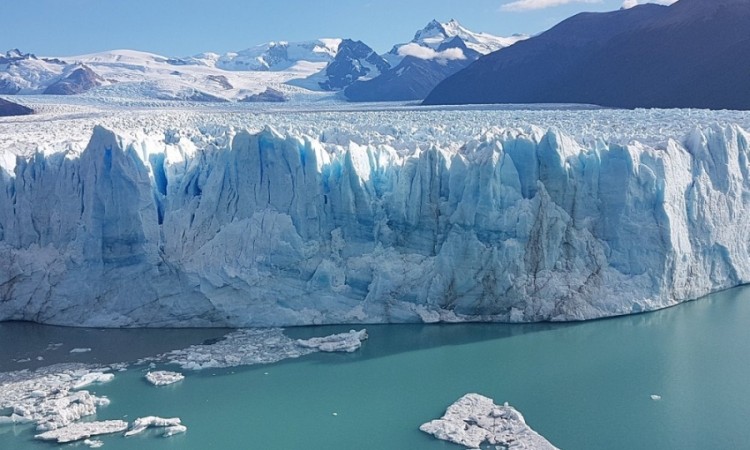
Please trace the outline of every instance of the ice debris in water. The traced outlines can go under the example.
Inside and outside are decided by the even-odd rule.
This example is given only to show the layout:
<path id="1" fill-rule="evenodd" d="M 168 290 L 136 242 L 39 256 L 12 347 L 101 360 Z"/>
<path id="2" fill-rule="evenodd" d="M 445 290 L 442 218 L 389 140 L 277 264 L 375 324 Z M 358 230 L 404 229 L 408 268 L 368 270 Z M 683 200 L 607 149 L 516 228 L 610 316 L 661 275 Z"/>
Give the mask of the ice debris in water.
<path id="1" fill-rule="evenodd" d="M 73 385 L 73 389 L 80 389 L 95 383 L 106 383 L 112 381 L 114 378 L 114 374 L 108 373 L 95 372 L 91 372 L 81 377 L 78 382 Z"/>
<path id="2" fill-rule="evenodd" d="M 89 352 L 93 349 L 89 348 L 74 348 L 70 350 L 70 353 L 82 353 Z"/>
<path id="3" fill-rule="evenodd" d="M 449 407 L 442 418 L 423 424 L 419 429 L 440 439 L 464 446 L 471 449 L 477 449 L 484 443 L 501 446 L 509 450 L 557 450 L 554 446 L 527 425 L 521 413 L 506 403 L 502 406 L 495 405 L 492 399 L 475 393 L 471 393 L 463 396 Z"/>
<path id="4" fill-rule="evenodd" d="M 294 340 L 283 334 L 283 329 L 277 328 L 261 328 L 259 329 L 243 329 L 227 334 L 222 340 L 209 344 L 194 345 L 185 349 L 172 351 L 155 358 L 155 360 L 172 364 L 176 364 L 186 370 L 200 370 L 210 368 L 222 368 L 246 365 L 273 363 L 284 359 L 295 358 L 318 351 L 343 351 L 350 352 L 356 350 L 361 345 L 361 341 L 367 338 L 366 330 L 356 331 L 325 337 L 306 340 Z"/>
<path id="5" fill-rule="evenodd" d="M 368 338 L 367 331 L 364 329 L 359 331 L 351 330 L 347 333 L 336 334 L 324 337 L 317 337 L 305 340 L 301 339 L 297 339 L 297 344 L 303 347 L 316 349 L 325 352 L 353 352 L 360 348 L 362 341 Z"/>
<path id="6" fill-rule="evenodd" d="M 65 427 L 85 417 L 96 413 L 97 407 L 109 404 L 109 400 L 105 397 L 96 396 L 85 390 L 74 390 L 95 382 L 109 381 L 114 376 L 103 372 L 103 368 L 74 364 L 60 364 L 32 371 L 23 371 L 0 373 L 0 409 L 8 409 L 12 411 L 10 415 L 0 416 L 0 424 L 32 422 L 37 423 L 37 431 L 47 431 Z"/>
<path id="7" fill-rule="evenodd" d="M 165 429 L 163 435 L 164 436 L 170 436 L 176 434 L 181 433 L 186 431 L 186 427 L 181 424 L 181 418 L 163 418 L 155 416 L 148 416 L 146 417 L 138 418 L 135 420 L 131 429 L 124 434 L 127 437 L 142 433 L 149 427 L 161 427 Z"/>
<path id="8" fill-rule="evenodd" d="M 154 371 L 146 373 L 145 377 L 150 383 L 156 386 L 160 386 L 169 385 L 180 381 L 186 378 L 181 373 L 169 371 Z"/>
<path id="9" fill-rule="evenodd" d="M 66 443 L 88 438 L 92 436 L 122 432 L 128 428 L 128 423 L 121 420 L 107 420 L 109 421 L 89 422 L 78 422 L 59 428 L 35 435 L 35 439 L 46 440 L 51 440 L 60 443 Z"/>
<path id="10" fill-rule="evenodd" d="M 103 446 L 104 442 L 100 440 L 94 439 L 87 439 L 83 441 L 83 443 L 91 448 L 99 448 Z"/>

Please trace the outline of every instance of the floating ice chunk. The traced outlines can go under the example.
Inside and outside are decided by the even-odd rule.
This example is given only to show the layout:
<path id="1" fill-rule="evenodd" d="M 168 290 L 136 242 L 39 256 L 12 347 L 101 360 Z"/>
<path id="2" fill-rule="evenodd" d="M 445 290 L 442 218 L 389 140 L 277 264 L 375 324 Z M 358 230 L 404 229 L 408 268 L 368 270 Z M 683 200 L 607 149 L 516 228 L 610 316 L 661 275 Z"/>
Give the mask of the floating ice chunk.
<path id="1" fill-rule="evenodd" d="M 663 398 L 659 395 L 655 394 L 651 394 L 650 397 L 652 400 L 657 401 L 661 400 Z"/>
<path id="2" fill-rule="evenodd" d="M 39 434 L 35 435 L 35 439 L 55 441 L 59 443 L 71 442 L 83 439 L 87 439 L 92 436 L 115 433 L 123 431 L 128 428 L 128 423 L 121 420 L 108 420 L 110 421 L 92 422 L 81 422 L 75 423 Z"/>
<path id="3" fill-rule="evenodd" d="M 145 417 L 139 418 L 135 420 L 131 429 L 125 433 L 126 438 L 143 432 L 150 427 L 166 427 L 164 434 L 165 436 L 174 434 L 185 431 L 187 429 L 181 423 L 180 418 L 163 418 L 155 416 L 149 416 Z M 180 432 L 176 427 L 182 427 L 186 429 Z"/>
<path id="4" fill-rule="evenodd" d="M 76 385 L 83 381 L 106 380 L 110 378 L 111 374 L 104 374 L 101 369 L 78 364 L 62 364 L 39 369 L 33 372 L 23 371 L 0 373 L 0 409 L 8 409 L 12 411 L 11 415 L 0 417 L 0 423 L 13 423 L 36 422 L 38 431 L 46 431 L 64 427 L 87 416 L 95 414 L 98 407 L 109 404 L 109 400 L 104 397 L 97 397 L 84 390 L 80 391 L 72 391 Z"/>
<path id="5" fill-rule="evenodd" d="M 242 329 L 228 334 L 221 340 L 208 344 L 194 345 L 185 349 L 177 350 L 141 361 L 145 362 L 152 360 L 178 365 L 187 370 L 201 370 L 211 368 L 223 368 L 247 365 L 273 363 L 284 359 L 295 358 L 318 351 L 341 351 L 352 352 L 359 348 L 362 340 L 367 339 L 366 330 L 354 331 L 330 336 L 313 338 L 305 340 L 294 340 L 283 334 L 283 328 L 258 328 L 254 329 Z"/>
<path id="6" fill-rule="evenodd" d="M 165 430 L 163 434 L 164 437 L 169 437 L 174 435 L 177 434 L 185 433 L 187 429 L 187 427 L 183 425 L 173 425 L 175 426 L 170 426 L 165 428 Z"/>
<path id="7" fill-rule="evenodd" d="M 294 358 L 314 352 L 315 350 L 301 347 L 293 340 L 283 334 L 283 330 L 276 328 L 268 329 L 243 329 L 228 334 L 222 339 L 210 344 L 194 345 L 182 350 L 177 350 L 158 356 L 156 360 L 179 365 L 185 370 L 200 370 L 210 368 L 220 368 L 259 364 L 267 364 L 290 358 Z"/>
<path id="8" fill-rule="evenodd" d="M 351 330 L 347 333 L 336 334 L 324 337 L 317 337 L 305 340 L 297 339 L 297 344 L 303 347 L 316 349 L 325 352 L 353 352 L 361 347 L 361 342 L 369 337 L 368 336 L 365 328 L 359 331 Z"/>
<path id="9" fill-rule="evenodd" d="M 104 442 L 100 440 L 93 439 L 85 439 L 83 443 L 91 448 L 99 448 L 103 446 Z"/>
<path id="10" fill-rule="evenodd" d="M 556 450 L 554 446 L 527 425 L 521 413 L 506 404 L 502 406 L 495 405 L 492 399 L 473 393 L 466 394 L 448 408 L 442 418 L 423 424 L 419 429 L 440 439 L 455 443 L 473 449 L 477 449 L 484 443 L 501 446 L 511 450 Z"/>
<path id="11" fill-rule="evenodd" d="M 69 353 L 82 353 L 89 352 L 93 349 L 89 348 L 72 348 Z"/>
<path id="12" fill-rule="evenodd" d="M 72 389 L 80 389 L 95 383 L 106 383 L 111 381 L 114 379 L 114 375 L 110 373 L 95 372 L 91 372 L 82 376 L 77 383 L 72 386 Z"/>
<path id="13" fill-rule="evenodd" d="M 9 416 L 0 416 L 0 425 L 19 424 L 31 422 L 32 420 L 26 417 L 13 413 Z"/>
<path id="14" fill-rule="evenodd" d="M 152 371 L 154 372 L 149 372 L 144 376 L 150 383 L 156 386 L 160 386 L 172 384 L 180 381 L 186 378 L 181 373 L 168 371 Z"/>

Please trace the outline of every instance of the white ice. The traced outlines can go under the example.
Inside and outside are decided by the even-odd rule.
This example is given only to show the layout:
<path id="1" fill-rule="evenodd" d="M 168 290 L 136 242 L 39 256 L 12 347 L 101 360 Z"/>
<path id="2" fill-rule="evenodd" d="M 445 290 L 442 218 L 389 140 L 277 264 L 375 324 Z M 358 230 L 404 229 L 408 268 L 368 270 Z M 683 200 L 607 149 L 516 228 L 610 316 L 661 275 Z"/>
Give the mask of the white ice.
<path id="1" fill-rule="evenodd" d="M 126 438 L 127 437 L 142 433 L 149 427 L 158 427 L 165 428 L 164 435 L 169 436 L 185 431 L 186 429 L 179 418 L 163 418 L 155 416 L 148 416 L 146 417 L 138 418 L 134 421 L 130 430 L 125 433 Z"/>
<path id="2" fill-rule="evenodd" d="M 152 384 L 156 386 L 161 386 L 173 384 L 177 382 L 182 381 L 185 377 L 181 373 L 169 371 L 153 371 L 146 373 L 145 378 Z"/>
<path id="3" fill-rule="evenodd" d="M 127 429 L 128 423 L 121 420 L 110 420 L 106 421 L 86 422 L 78 422 L 67 425 L 66 426 L 35 435 L 35 439 L 46 440 L 51 440 L 60 443 L 66 443 L 89 438 L 93 436 L 116 433 L 121 432 Z"/>
<path id="4" fill-rule="evenodd" d="M 259 109 L 207 108 L 198 111 L 122 109 L 77 101 L 70 105 L 44 103 L 40 117 L 0 120 L 0 163 L 5 169 L 0 179 L 0 283 L 9 283 L 0 302 L 0 319 L 94 326 L 271 326 L 343 323 L 578 320 L 655 310 L 750 281 L 750 197 L 743 194 L 750 189 L 750 113 L 729 111 L 663 110 L 418 110 L 319 111 L 310 106 L 252 115 Z"/>
<path id="5" fill-rule="evenodd" d="M 423 424 L 419 429 L 440 439 L 448 441 L 472 449 L 478 449 L 483 444 L 495 445 L 510 450 L 556 450 L 554 446 L 528 426 L 520 412 L 507 404 L 503 406 L 495 405 L 492 399 L 478 394 L 466 394 L 450 406 L 442 418 Z"/>
<path id="6" fill-rule="evenodd" d="M 324 337 L 317 337 L 304 340 L 298 338 L 297 344 L 303 347 L 315 349 L 325 352 L 353 352 L 357 350 L 361 347 L 362 341 L 368 339 L 367 330 L 363 329 L 359 331 L 351 330 L 347 333 L 336 334 Z"/>

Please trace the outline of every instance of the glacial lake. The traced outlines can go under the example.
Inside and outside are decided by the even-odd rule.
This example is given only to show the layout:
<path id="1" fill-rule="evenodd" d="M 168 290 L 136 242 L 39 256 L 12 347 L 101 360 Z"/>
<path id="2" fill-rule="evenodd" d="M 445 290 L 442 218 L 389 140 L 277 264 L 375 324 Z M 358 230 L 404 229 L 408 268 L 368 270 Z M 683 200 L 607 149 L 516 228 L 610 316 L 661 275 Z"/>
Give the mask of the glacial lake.
<path id="1" fill-rule="evenodd" d="M 371 338 L 354 354 L 318 353 L 274 364 L 188 373 L 185 380 L 175 385 L 156 388 L 144 382 L 145 367 L 132 366 L 108 384 L 88 387 L 92 392 L 110 397 L 111 405 L 100 409 L 97 419 L 133 419 L 143 415 L 179 416 L 188 427 L 187 434 L 166 438 L 150 432 L 127 439 L 119 435 L 103 436 L 104 449 L 374 449 L 460 449 L 418 431 L 419 424 L 441 416 L 447 406 L 467 392 L 477 392 L 517 407 L 532 427 L 561 449 L 724 449 L 747 448 L 750 442 L 750 287 L 742 287 L 659 312 L 582 323 L 517 325 L 487 324 L 366 326 Z M 22 323 L 0 323 L 0 372 L 66 361 L 105 363 L 130 360 L 222 336 L 227 330 L 98 330 L 61 328 Z M 0 449 L 89 448 L 81 444 L 59 446 L 33 440 L 33 429 L 28 426 L 0 426 Z M 286 334 L 297 339 L 349 330 L 351 326 L 288 328 Z M 73 347 L 91 347 L 91 353 L 68 353 Z M 49 343 L 64 343 L 58 350 L 46 350 Z M 661 395 L 661 400 L 653 401 L 650 394 Z"/>

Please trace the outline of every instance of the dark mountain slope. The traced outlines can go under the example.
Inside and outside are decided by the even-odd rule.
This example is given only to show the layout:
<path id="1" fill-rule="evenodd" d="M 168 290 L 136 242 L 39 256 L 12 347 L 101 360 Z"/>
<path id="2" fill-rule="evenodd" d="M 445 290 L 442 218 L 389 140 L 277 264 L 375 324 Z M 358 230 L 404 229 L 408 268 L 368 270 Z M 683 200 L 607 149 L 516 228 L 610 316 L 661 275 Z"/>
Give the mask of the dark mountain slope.
<path id="1" fill-rule="evenodd" d="M 608 13 L 585 13 L 571 17 L 543 34 L 482 58 L 438 85 L 425 100 L 426 104 L 502 103 L 587 103 L 617 107 L 682 107 L 750 109 L 750 34 L 746 25 L 750 22 L 750 0 L 681 0 L 671 6 L 646 5 Z"/>
<path id="2" fill-rule="evenodd" d="M 27 107 L 11 102 L 5 100 L 0 97 L 0 117 L 5 116 L 27 115 L 33 113 L 33 110 Z"/>

